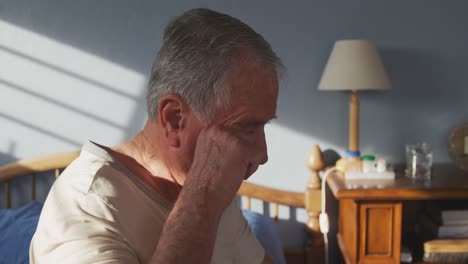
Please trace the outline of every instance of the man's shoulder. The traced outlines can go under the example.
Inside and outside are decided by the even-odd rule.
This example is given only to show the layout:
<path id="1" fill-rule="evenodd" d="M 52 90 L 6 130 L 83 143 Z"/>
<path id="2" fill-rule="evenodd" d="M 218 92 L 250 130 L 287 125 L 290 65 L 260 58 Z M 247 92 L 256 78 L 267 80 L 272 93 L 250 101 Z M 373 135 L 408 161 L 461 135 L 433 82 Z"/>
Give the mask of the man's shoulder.
<path id="1" fill-rule="evenodd" d="M 53 258 L 58 256 L 65 258 L 68 253 L 64 253 L 72 247 L 74 252 L 84 252 L 81 257 L 86 258 L 86 253 L 94 247 L 120 247 L 122 241 L 128 242 L 130 232 L 123 227 L 127 222 L 121 222 L 122 217 L 131 215 L 127 210 L 123 210 L 118 201 L 112 200 L 112 191 L 124 186 L 118 182 L 123 180 L 118 171 L 108 161 L 82 154 L 68 166 L 55 182 L 45 202 L 31 246 L 31 254 L 43 258 Z M 58 245 L 62 248 L 56 251 Z"/>
<path id="2" fill-rule="evenodd" d="M 161 199 L 148 191 L 139 180 L 121 165 L 110 158 L 103 158 L 98 155 L 84 151 L 83 150 L 79 157 L 68 166 L 57 180 L 50 192 L 44 207 L 48 207 L 48 203 L 58 204 L 61 207 L 66 206 L 72 210 L 74 208 L 80 212 L 84 210 L 91 211 L 98 214 L 108 210 L 118 212 L 120 216 L 138 209 L 143 206 L 147 211 L 157 211 L 164 215 L 171 208 L 165 203 L 160 201 Z M 70 213 L 66 210 L 58 213 Z"/>
<path id="3" fill-rule="evenodd" d="M 79 157 L 72 162 L 61 174 L 52 187 L 51 192 L 57 192 L 59 193 L 64 192 L 66 196 L 77 195 L 83 195 L 88 193 L 97 179 L 106 175 L 107 174 L 116 174 L 116 170 L 111 168 L 112 167 L 107 160 L 91 155 L 85 151 L 82 151 Z M 116 176 L 115 180 L 119 180 Z"/>

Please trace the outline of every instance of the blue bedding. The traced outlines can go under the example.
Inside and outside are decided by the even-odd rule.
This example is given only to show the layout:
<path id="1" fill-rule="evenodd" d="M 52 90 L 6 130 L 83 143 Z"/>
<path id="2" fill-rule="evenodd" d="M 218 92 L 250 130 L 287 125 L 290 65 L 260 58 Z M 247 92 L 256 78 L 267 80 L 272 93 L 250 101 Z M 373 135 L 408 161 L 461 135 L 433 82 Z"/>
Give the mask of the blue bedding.
<path id="1" fill-rule="evenodd" d="M 273 260 L 275 264 L 285 264 L 286 262 L 281 241 L 281 239 L 277 223 L 271 218 L 252 211 L 246 210 L 242 210 L 244 216 L 252 230 L 255 234 L 257 238 L 264 248 L 266 252 Z"/>
<path id="2" fill-rule="evenodd" d="M 0 263 L 23 264 L 29 263 L 29 247 L 31 239 L 36 229 L 40 213 L 42 209 L 42 204 L 38 202 L 31 202 L 26 205 L 16 209 L 0 209 Z"/>
<path id="3" fill-rule="evenodd" d="M 25 264 L 29 263 L 29 247 L 31 239 L 36 229 L 40 213 L 42 209 L 42 204 L 38 202 L 31 202 L 26 205 L 16 209 L 0 209 L 0 263 L 16 264 Z M 248 210 L 243 210 L 243 214 L 257 238 L 266 250 L 267 254 L 273 258 L 275 264 L 284 264 L 286 263 L 282 248 L 282 245 L 278 228 L 276 223 L 270 218 Z"/>

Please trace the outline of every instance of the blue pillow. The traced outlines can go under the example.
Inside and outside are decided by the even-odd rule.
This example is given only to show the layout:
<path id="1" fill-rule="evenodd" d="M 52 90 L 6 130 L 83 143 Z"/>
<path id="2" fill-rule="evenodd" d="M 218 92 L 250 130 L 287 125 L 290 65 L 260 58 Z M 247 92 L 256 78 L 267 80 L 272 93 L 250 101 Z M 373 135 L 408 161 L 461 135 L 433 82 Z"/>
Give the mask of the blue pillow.
<path id="1" fill-rule="evenodd" d="M 242 210 L 244 216 L 255 235 L 264 248 L 267 254 L 272 257 L 275 264 L 285 264 L 286 262 L 280 235 L 278 227 L 276 222 L 271 218 L 252 211 L 246 210 Z"/>
<path id="2" fill-rule="evenodd" d="M 37 226 L 40 213 L 42 209 L 42 204 L 38 202 L 32 202 L 16 209 L 0 209 L 0 257 L 1 255 L 0 263 L 9 263 L 14 264 L 19 263 L 29 264 L 29 250 L 30 242 Z"/>

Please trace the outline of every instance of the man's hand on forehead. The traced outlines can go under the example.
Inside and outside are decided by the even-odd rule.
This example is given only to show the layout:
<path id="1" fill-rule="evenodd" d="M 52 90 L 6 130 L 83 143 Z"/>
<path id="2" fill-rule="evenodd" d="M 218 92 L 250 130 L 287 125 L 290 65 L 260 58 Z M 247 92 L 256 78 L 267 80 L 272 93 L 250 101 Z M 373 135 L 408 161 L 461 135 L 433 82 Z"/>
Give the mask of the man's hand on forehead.
<path id="1" fill-rule="evenodd" d="M 261 162 L 261 154 L 256 150 L 254 142 L 246 135 L 237 129 L 232 127 L 225 127 L 214 125 L 212 126 L 203 128 L 199 135 L 192 165 L 187 177 L 186 183 L 184 188 L 190 186 L 202 189 L 208 192 L 208 195 L 212 195 L 213 201 L 217 201 L 220 207 L 225 208 L 231 202 L 239 188 L 243 180 L 247 178 L 258 167 Z"/>

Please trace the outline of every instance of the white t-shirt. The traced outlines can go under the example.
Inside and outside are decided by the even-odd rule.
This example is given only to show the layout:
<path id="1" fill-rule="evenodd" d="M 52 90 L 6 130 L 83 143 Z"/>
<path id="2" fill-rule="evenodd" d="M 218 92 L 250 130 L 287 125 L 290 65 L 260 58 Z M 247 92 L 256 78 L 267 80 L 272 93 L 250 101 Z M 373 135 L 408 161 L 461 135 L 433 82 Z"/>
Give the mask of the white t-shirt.
<path id="1" fill-rule="evenodd" d="M 113 159 L 107 151 L 92 142 L 88 142 L 84 146 L 79 157 L 69 165 L 56 181 L 50 191 L 43 208 L 36 231 L 31 242 L 30 251 L 30 263 L 148 263 L 154 252 L 165 222 L 173 205 L 164 200 L 142 181 Z M 264 256 L 264 250 L 250 229 L 239 208 L 233 202 L 224 212 L 220 221 L 211 263 L 261 263 Z"/>

